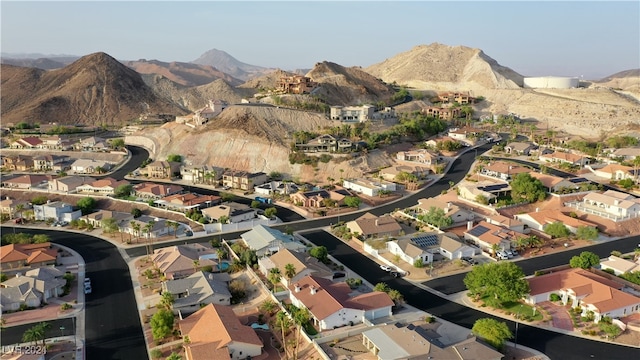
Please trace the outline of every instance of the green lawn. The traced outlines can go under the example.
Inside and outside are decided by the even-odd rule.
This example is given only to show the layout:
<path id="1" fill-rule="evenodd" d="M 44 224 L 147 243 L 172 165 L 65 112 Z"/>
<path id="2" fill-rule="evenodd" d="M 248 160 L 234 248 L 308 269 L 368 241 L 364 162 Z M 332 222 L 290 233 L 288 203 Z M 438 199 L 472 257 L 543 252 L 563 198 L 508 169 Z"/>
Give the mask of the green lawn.
<path id="1" fill-rule="evenodd" d="M 534 317 L 533 311 L 533 307 L 528 305 L 517 302 L 509 302 L 504 304 L 503 305 L 505 311 L 511 312 L 514 316 L 520 319 L 531 319 L 535 321 L 543 320 L 542 314 L 537 310 Z"/>

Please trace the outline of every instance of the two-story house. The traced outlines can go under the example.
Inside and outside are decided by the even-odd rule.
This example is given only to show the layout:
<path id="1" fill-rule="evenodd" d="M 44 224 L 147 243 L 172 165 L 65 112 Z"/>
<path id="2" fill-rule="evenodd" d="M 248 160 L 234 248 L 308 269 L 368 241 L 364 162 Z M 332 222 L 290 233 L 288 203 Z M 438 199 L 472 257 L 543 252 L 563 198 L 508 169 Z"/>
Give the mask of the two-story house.
<path id="1" fill-rule="evenodd" d="M 262 172 L 252 173 L 244 171 L 237 171 L 229 170 L 224 173 L 222 177 L 223 185 L 231 188 L 245 190 L 252 190 L 255 186 L 263 184 L 267 181 L 267 174 Z"/>
<path id="2" fill-rule="evenodd" d="M 163 161 L 154 161 L 146 166 L 142 171 L 150 178 L 168 179 L 173 178 L 174 174 L 180 172 L 180 163 L 175 162 Z"/>

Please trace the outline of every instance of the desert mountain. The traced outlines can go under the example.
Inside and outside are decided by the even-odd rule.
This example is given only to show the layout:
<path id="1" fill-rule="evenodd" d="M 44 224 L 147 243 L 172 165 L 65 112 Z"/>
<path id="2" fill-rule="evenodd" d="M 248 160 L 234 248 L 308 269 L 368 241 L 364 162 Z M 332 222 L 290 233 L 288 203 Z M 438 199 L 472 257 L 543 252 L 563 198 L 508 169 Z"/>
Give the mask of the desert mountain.
<path id="1" fill-rule="evenodd" d="M 362 103 L 370 103 L 378 101 L 388 101 L 395 92 L 393 88 L 372 76 L 358 67 L 346 67 L 330 62 L 324 61 L 315 65 L 315 67 L 305 75 L 319 84 L 318 88 L 314 89 L 313 94 L 322 97 L 327 104 L 336 105 L 356 105 Z"/>
<path id="2" fill-rule="evenodd" d="M 201 65 L 192 63 L 176 62 L 163 62 L 156 60 L 146 60 L 142 59 L 137 61 L 126 61 L 122 63 L 141 74 L 156 74 L 161 75 L 172 81 L 185 86 L 197 86 L 207 84 L 218 79 L 222 79 L 235 86 L 243 82 L 209 65 Z"/>
<path id="3" fill-rule="evenodd" d="M 55 122 L 63 124 L 117 124 L 137 118 L 144 113 L 163 113 L 184 114 L 184 110 L 166 100 L 160 98 L 146 85 L 138 73 L 122 64 L 107 54 L 101 52 L 85 56 L 63 68 L 48 71 L 32 68 L 17 67 L 9 65 L 2 65 L 1 72 L 2 89 L 1 102 L 1 114 L 3 122 Z"/>
<path id="4" fill-rule="evenodd" d="M 596 86 L 601 86 L 625 90 L 627 91 L 640 92 L 640 69 L 631 69 L 616 73 L 594 82 Z"/>
<path id="5" fill-rule="evenodd" d="M 191 62 L 195 64 L 206 65 L 211 66 L 238 79 L 245 80 L 273 71 L 274 70 L 263 67 L 249 64 L 241 62 L 222 50 L 213 49 L 204 53 L 197 59 Z"/>
<path id="6" fill-rule="evenodd" d="M 480 50 L 462 46 L 451 46 L 435 43 L 428 45 L 420 45 L 406 52 L 401 53 L 380 63 L 369 66 L 364 70 L 388 83 L 395 83 L 415 88 L 445 91 L 452 90 L 509 89 L 517 88 L 522 85 L 522 76 L 509 68 L 503 66 Z"/>
<path id="7" fill-rule="evenodd" d="M 241 98 L 250 97 L 256 92 L 251 89 L 243 89 L 235 87 L 222 79 L 218 79 L 204 85 L 189 87 L 174 82 L 161 75 L 153 74 L 148 74 L 142 76 L 146 84 L 159 96 L 178 105 L 183 108 L 192 111 L 192 112 L 206 105 L 210 99 L 223 100 L 230 104 L 240 103 Z"/>
<path id="8" fill-rule="evenodd" d="M 58 69 L 67 65 L 62 62 L 56 61 L 48 58 L 28 59 L 24 58 L 20 59 L 2 58 L 0 63 L 4 64 L 17 66 L 24 67 L 31 67 L 45 70 Z"/>

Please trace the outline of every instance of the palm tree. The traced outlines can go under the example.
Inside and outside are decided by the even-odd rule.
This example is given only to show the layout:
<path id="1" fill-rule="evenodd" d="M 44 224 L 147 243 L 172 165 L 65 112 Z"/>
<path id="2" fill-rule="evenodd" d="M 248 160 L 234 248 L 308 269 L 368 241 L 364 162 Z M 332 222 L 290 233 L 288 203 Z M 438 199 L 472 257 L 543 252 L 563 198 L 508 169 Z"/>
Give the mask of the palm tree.
<path id="1" fill-rule="evenodd" d="M 31 342 L 36 343 L 40 340 L 40 336 L 38 331 L 37 326 L 33 326 L 25 331 L 23 334 L 22 338 L 22 342 L 27 342 L 25 343 Z"/>
<path id="2" fill-rule="evenodd" d="M 289 280 L 291 280 L 296 274 L 296 270 L 294 265 L 290 263 L 289 263 L 285 265 L 285 277 Z"/>
<path id="3" fill-rule="evenodd" d="M 168 292 L 163 292 L 161 296 L 160 303 L 160 305 L 164 307 L 168 310 L 171 310 L 175 300 L 172 293 Z"/>
<path id="4" fill-rule="evenodd" d="M 135 220 L 131 220 L 130 222 L 131 228 L 136 237 L 137 238 L 138 238 L 140 229 L 140 224 L 138 224 Z"/>
<path id="5" fill-rule="evenodd" d="M 282 337 L 281 340 L 282 344 L 285 354 L 284 358 L 288 360 L 288 353 L 286 343 L 286 334 L 291 327 L 292 326 L 292 322 L 288 315 L 283 311 L 277 313 L 275 326 L 281 329 L 281 333 Z"/>
<path id="6" fill-rule="evenodd" d="M 193 260 L 194 271 L 195 270 L 197 272 L 199 268 L 200 264 L 200 261 L 196 259 L 197 260 Z"/>
<path id="7" fill-rule="evenodd" d="M 268 276 L 269 281 L 273 284 L 274 288 L 274 292 L 275 292 L 277 284 L 280 282 L 281 278 L 281 273 L 279 268 L 275 267 L 271 269 Z"/>
<path id="8" fill-rule="evenodd" d="M 259 306 L 259 310 L 264 313 L 266 313 L 270 315 L 278 308 L 278 306 L 274 301 L 270 300 L 266 300 Z"/>
<path id="9" fill-rule="evenodd" d="M 307 308 L 295 308 L 292 315 L 297 328 L 297 332 L 294 351 L 294 360 L 297 360 L 299 346 L 300 342 L 301 332 L 303 327 L 310 319 L 310 314 Z"/>
<path id="10" fill-rule="evenodd" d="M 216 252 L 219 261 L 225 258 L 227 254 L 225 250 L 222 248 L 218 248 Z"/>
<path id="11" fill-rule="evenodd" d="M 497 253 L 500 249 L 500 245 L 498 244 L 492 244 L 491 248 L 493 255 L 497 255 Z"/>
<path id="12" fill-rule="evenodd" d="M 19 218 L 22 218 L 23 213 L 25 206 L 24 204 L 17 204 L 15 208 L 15 212 L 19 213 L 20 214 Z"/>

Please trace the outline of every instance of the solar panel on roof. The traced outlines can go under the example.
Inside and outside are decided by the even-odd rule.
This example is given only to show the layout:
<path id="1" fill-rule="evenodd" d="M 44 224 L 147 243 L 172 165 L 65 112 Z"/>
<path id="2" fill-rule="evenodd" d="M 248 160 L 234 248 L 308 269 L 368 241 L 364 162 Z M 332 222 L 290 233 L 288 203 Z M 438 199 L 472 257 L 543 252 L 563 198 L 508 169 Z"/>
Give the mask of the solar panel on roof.
<path id="1" fill-rule="evenodd" d="M 485 233 L 489 231 L 489 229 L 483 226 L 477 226 L 468 231 L 469 234 L 473 236 L 478 237 Z"/>
<path id="2" fill-rule="evenodd" d="M 579 177 L 580 178 L 575 178 L 567 179 L 571 182 L 575 184 L 576 183 L 580 183 L 589 181 L 585 178 Z"/>
<path id="3" fill-rule="evenodd" d="M 439 243 L 437 235 L 425 235 L 427 236 L 422 236 L 414 238 L 411 239 L 411 241 L 421 248 L 434 246 L 438 244 Z"/>
<path id="4" fill-rule="evenodd" d="M 478 188 L 480 189 L 480 190 L 489 192 L 494 191 L 500 190 L 505 188 L 509 186 L 509 184 L 497 184 L 495 185 L 490 185 Z"/>

